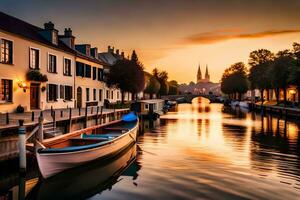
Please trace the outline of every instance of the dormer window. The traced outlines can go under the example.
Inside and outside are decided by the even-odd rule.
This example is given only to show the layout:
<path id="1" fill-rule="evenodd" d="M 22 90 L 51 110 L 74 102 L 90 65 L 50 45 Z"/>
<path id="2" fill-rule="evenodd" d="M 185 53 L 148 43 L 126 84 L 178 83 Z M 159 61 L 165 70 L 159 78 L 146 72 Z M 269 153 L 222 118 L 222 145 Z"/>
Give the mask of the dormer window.
<path id="1" fill-rule="evenodd" d="M 88 56 L 92 55 L 90 53 L 90 48 L 88 46 L 86 50 L 86 55 Z"/>
<path id="2" fill-rule="evenodd" d="M 52 43 L 56 45 L 58 44 L 58 34 L 54 29 L 52 32 Z"/>

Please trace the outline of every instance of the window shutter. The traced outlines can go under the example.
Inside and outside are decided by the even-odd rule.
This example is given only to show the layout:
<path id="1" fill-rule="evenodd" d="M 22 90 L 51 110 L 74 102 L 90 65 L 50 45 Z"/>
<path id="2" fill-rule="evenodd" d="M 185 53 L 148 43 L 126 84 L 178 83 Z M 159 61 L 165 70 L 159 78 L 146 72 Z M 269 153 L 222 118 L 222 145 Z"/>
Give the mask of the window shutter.
<path id="1" fill-rule="evenodd" d="M 58 85 L 54 85 L 55 89 L 55 96 L 54 100 L 56 101 L 58 98 Z"/>
<path id="2" fill-rule="evenodd" d="M 57 61 L 56 63 L 57 59 L 55 55 L 54 58 L 54 72 L 57 72 Z"/>
<path id="3" fill-rule="evenodd" d="M 13 63 L 13 45 L 12 41 L 10 41 L 8 42 L 9 46 L 9 63 Z"/>
<path id="4" fill-rule="evenodd" d="M 70 86 L 70 91 L 69 89 L 70 95 L 70 100 L 73 99 L 73 88 L 74 87 Z"/>
<path id="5" fill-rule="evenodd" d="M 46 87 L 46 98 L 48 102 L 49 100 L 49 84 L 47 84 Z"/>
<path id="6" fill-rule="evenodd" d="M 93 80 L 96 80 L 97 78 L 97 68 L 95 67 L 93 67 Z"/>
<path id="7" fill-rule="evenodd" d="M 64 85 L 60 85 L 60 99 L 64 99 L 65 97 L 64 92 L 65 94 L 64 88 L 65 90 Z"/>
<path id="8" fill-rule="evenodd" d="M 91 78 L 91 65 L 85 65 L 85 77 L 90 78 Z"/>

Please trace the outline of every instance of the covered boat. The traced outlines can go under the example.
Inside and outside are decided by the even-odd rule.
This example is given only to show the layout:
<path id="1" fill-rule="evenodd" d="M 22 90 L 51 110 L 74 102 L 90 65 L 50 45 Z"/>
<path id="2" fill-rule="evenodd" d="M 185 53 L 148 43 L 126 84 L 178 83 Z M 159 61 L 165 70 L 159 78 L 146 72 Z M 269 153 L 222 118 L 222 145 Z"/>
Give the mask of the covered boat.
<path id="1" fill-rule="evenodd" d="M 124 116 L 125 119 L 131 119 L 126 121 L 120 120 L 103 125 L 98 125 L 63 135 L 43 141 L 43 144 L 38 144 L 42 147 L 37 150 L 37 159 L 39 168 L 41 173 L 44 178 L 50 177 L 60 172 L 83 164 L 93 160 L 107 158 L 116 154 L 127 148 L 131 144 L 136 142 L 138 126 L 138 118 L 134 117 L 131 112 L 128 117 Z"/>

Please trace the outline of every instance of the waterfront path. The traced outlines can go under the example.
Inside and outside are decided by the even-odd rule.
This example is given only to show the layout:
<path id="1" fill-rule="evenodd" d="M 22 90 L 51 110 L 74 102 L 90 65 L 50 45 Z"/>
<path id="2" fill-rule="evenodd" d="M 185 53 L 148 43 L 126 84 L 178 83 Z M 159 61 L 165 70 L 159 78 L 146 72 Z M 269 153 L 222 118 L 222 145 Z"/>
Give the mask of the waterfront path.
<path id="1" fill-rule="evenodd" d="M 15 128 L 18 126 L 18 120 L 24 120 L 24 125 L 28 126 L 31 125 L 37 124 L 39 116 L 40 116 L 41 110 L 40 110 L 35 111 L 22 113 L 9 113 L 8 116 L 8 120 L 7 118 L 7 114 L 0 114 L 0 131 L 4 129 Z M 85 113 L 87 109 L 87 117 L 92 116 L 97 114 L 97 109 L 100 116 L 101 112 L 101 108 L 96 106 L 91 106 L 86 109 L 87 108 L 80 108 L 82 109 L 75 108 L 69 109 L 71 108 L 59 109 L 52 109 L 55 114 L 55 121 L 69 120 L 70 116 L 70 111 L 71 113 L 71 118 L 74 119 L 83 117 L 86 115 Z M 51 110 L 44 110 L 43 113 L 44 119 L 44 123 L 52 122 L 53 118 L 51 114 Z M 103 109 L 101 114 L 108 114 L 116 112 L 128 110 L 129 109 Z"/>

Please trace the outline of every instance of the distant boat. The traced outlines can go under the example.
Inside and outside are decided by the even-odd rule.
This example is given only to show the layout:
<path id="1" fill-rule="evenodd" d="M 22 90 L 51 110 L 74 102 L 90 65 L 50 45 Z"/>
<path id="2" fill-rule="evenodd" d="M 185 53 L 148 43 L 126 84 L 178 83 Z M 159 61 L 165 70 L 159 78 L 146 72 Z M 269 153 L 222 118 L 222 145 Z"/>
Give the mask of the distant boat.
<path id="1" fill-rule="evenodd" d="M 41 148 L 37 152 L 37 159 L 39 168 L 41 173 L 44 178 L 50 177 L 63 171 L 83 164 L 93 160 L 110 157 L 120 152 L 136 141 L 138 125 L 138 117 L 134 118 L 132 112 L 126 116 L 122 117 L 127 121 L 120 120 L 104 126 L 100 125 L 95 126 L 63 135 L 53 138 L 45 140 L 42 145 L 40 142 Z"/>
<path id="2" fill-rule="evenodd" d="M 240 103 L 239 101 L 239 107 L 249 109 L 249 103 L 245 101 L 241 101 Z"/>
<path id="3" fill-rule="evenodd" d="M 136 102 L 131 106 L 135 107 L 132 109 L 134 110 L 143 116 L 150 119 L 156 119 L 161 115 L 163 115 L 166 111 L 164 105 L 165 105 L 165 101 L 162 99 L 149 99 L 147 100 L 140 100 Z"/>

